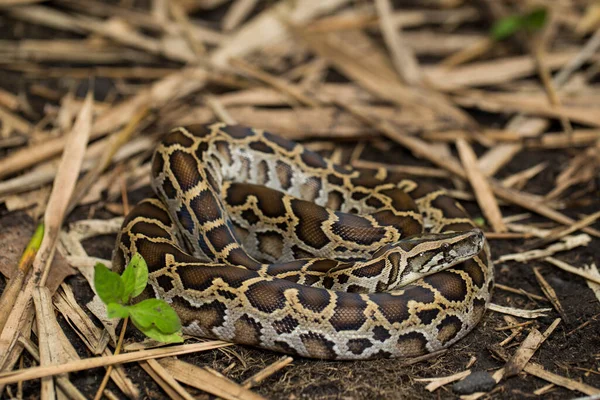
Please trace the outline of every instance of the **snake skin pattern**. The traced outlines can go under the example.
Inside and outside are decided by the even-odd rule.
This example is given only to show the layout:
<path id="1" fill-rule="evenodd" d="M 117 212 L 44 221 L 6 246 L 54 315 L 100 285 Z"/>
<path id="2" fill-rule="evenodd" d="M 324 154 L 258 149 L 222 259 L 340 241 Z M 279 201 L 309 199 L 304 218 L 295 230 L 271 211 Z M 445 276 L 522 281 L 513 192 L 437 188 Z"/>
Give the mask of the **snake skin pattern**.
<path id="1" fill-rule="evenodd" d="M 181 317 L 184 333 L 230 341 L 301 356 L 323 359 L 366 359 L 380 357 L 413 357 L 448 347 L 466 335 L 480 321 L 490 298 L 493 281 L 493 267 L 487 242 L 460 205 L 438 188 L 381 170 L 362 170 L 340 167 L 298 144 L 260 130 L 218 123 L 176 128 L 159 144 L 152 161 L 152 185 L 157 197 L 143 200 L 126 216 L 113 257 L 113 269 L 120 273 L 134 253 L 139 252 L 149 264 L 149 284 L 142 297 L 159 297 L 169 302 Z"/>

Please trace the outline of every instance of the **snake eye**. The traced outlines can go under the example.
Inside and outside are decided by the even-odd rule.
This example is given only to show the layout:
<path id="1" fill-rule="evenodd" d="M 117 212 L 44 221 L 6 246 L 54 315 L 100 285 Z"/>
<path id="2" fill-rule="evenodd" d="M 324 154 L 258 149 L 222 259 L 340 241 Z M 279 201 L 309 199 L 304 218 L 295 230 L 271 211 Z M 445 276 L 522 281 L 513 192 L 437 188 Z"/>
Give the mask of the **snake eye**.
<path id="1" fill-rule="evenodd" d="M 444 243 L 442 243 L 442 249 L 444 250 L 448 250 L 450 248 L 450 244 L 446 242 Z"/>

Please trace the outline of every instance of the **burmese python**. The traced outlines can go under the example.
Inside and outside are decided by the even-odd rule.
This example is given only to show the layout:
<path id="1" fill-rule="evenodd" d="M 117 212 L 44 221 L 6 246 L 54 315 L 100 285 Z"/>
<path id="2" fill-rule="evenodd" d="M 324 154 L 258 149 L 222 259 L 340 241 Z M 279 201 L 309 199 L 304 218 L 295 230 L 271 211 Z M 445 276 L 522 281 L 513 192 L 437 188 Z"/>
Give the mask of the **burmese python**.
<path id="1" fill-rule="evenodd" d="M 181 318 L 185 333 L 220 339 L 308 357 L 331 359 L 362 359 L 378 357 L 410 357 L 445 348 L 466 335 L 480 321 L 490 297 L 493 275 L 488 245 L 460 205 L 439 189 L 382 171 L 342 168 L 297 144 L 257 129 L 216 123 L 209 126 L 192 126 L 173 130 L 159 145 L 152 160 L 152 185 L 157 197 L 144 200 L 128 214 L 119 235 L 113 259 L 114 269 L 120 273 L 134 252 L 139 252 L 147 262 L 150 271 L 149 284 L 144 295 L 162 298 L 172 305 Z"/>

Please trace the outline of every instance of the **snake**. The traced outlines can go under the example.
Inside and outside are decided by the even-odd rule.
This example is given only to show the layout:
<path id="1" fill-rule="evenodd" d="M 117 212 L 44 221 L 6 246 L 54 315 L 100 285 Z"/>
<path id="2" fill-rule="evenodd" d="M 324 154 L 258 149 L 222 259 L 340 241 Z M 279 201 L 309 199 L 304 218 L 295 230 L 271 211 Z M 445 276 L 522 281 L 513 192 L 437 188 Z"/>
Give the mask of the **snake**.
<path id="1" fill-rule="evenodd" d="M 158 144 L 151 161 L 151 184 L 155 195 L 139 202 L 125 217 L 113 254 L 113 270 L 120 273 L 137 252 L 145 259 L 149 270 L 148 285 L 139 298 L 161 298 L 171 305 L 180 318 L 183 333 L 204 338 L 211 338 L 309 358 L 333 360 L 360 360 L 378 358 L 410 358 L 445 349 L 467 335 L 479 323 L 490 301 L 493 284 L 493 266 L 486 238 L 459 203 L 437 186 L 382 169 L 360 169 L 338 165 L 300 144 L 259 129 L 221 123 L 174 128 Z"/>

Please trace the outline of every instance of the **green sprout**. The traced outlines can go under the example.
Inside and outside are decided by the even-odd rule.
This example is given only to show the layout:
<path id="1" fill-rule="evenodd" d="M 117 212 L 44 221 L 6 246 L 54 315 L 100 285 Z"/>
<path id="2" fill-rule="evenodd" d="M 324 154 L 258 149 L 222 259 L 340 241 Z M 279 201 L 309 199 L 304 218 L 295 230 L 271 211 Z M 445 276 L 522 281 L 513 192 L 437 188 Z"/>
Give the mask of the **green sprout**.
<path id="1" fill-rule="evenodd" d="M 148 267 L 142 256 L 136 253 L 131 259 L 121 276 L 100 263 L 95 265 L 94 283 L 97 294 L 107 307 L 108 317 L 113 318 L 130 318 L 133 324 L 148 337 L 166 343 L 178 343 L 183 341 L 181 334 L 181 323 L 176 313 L 165 300 L 150 298 L 134 304 L 130 304 L 131 300 L 140 295 L 147 286 L 148 276 Z"/>
<path id="2" fill-rule="evenodd" d="M 544 8 L 537 8 L 526 14 L 522 15 L 512 15 L 499 20 L 491 27 L 490 36 L 497 41 L 502 41 L 512 36 L 519 31 L 535 32 L 541 29 L 545 25 L 547 18 L 547 10 Z"/>

